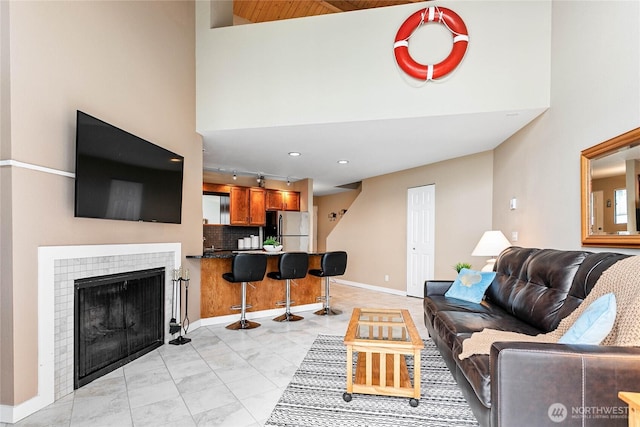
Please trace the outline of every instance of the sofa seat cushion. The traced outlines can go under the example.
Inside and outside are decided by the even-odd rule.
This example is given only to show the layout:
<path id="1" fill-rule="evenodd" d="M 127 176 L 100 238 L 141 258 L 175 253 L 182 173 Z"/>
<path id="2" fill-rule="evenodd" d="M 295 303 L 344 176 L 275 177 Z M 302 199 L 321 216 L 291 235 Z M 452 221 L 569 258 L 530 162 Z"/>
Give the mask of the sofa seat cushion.
<path id="1" fill-rule="evenodd" d="M 540 331 L 528 324 L 498 309 L 487 312 L 453 311 L 440 311 L 436 313 L 433 318 L 433 329 L 447 345 L 449 348 L 453 348 L 454 342 L 459 335 L 464 334 L 470 334 L 481 331 L 486 328 L 516 332 L 532 335 L 538 335 Z"/>
<path id="2" fill-rule="evenodd" d="M 424 311 L 429 323 L 433 324 L 433 318 L 434 314 L 443 311 L 456 311 L 474 313 L 490 313 L 494 311 L 493 307 L 484 301 L 480 303 L 474 303 L 438 295 L 428 297 L 423 300 Z"/>
<path id="3" fill-rule="evenodd" d="M 460 360 L 455 356 L 459 371 L 463 374 L 475 393 L 479 401 L 487 408 L 491 408 L 491 390 L 490 359 L 489 355 L 474 355 L 470 357 Z"/>

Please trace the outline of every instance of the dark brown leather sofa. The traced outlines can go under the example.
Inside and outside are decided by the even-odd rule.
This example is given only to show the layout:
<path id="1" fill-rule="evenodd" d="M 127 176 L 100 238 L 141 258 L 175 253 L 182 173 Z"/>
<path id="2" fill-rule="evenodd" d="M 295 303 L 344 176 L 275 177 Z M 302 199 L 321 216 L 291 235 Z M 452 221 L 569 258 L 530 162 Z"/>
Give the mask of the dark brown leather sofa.
<path id="1" fill-rule="evenodd" d="M 603 271 L 627 255 L 608 252 L 564 251 L 557 250 L 511 247 L 502 252 L 496 263 L 496 276 L 485 294 L 485 299 L 480 305 L 443 296 L 453 281 L 429 281 L 425 282 L 424 315 L 425 325 L 481 426 L 627 426 L 627 406 L 617 397 L 618 391 L 640 391 L 640 348 L 584 345 L 573 345 L 512 342 L 493 343 L 490 355 L 475 355 L 462 360 L 458 359 L 464 338 L 485 328 L 511 331 L 534 335 L 554 330 L 560 321 L 578 306 L 595 284 Z"/>

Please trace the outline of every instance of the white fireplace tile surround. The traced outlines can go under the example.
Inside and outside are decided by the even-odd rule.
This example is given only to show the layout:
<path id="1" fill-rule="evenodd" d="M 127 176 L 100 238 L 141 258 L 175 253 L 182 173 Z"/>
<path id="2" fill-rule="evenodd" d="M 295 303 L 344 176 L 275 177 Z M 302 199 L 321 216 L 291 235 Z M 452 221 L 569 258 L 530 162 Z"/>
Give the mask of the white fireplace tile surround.
<path id="1" fill-rule="evenodd" d="M 167 332 L 171 312 L 173 290 L 172 269 L 178 268 L 181 263 L 181 243 L 151 243 L 145 244 L 59 246 L 38 247 L 38 395 L 26 402 L 10 408 L 3 407 L 3 414 L 14 420 L 18 420 L 46 406 L 73 391 L 74 323 L 74 280 L 82 278 L 161 267 L 165 267 L 165 322 Z M 169 334 L 165 331 L 165 342 L 169 340 Z"/>

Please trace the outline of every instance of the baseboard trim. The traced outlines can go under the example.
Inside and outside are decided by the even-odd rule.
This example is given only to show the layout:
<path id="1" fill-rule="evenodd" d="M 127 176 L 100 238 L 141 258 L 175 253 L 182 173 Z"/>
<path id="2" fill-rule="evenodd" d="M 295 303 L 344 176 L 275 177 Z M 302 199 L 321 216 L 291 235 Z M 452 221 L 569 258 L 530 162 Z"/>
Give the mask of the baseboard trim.
<path id="1" fill-rule="evenodd" d="M 380 292 L 401 296 L 407 296 L 406 290 L 404 291 L 377 286 L 356 282 L 339 279 L 331 279 L 335 282 L 341 284 L 370 290 Z"/>
<path id="2" fill-rule="evenodd" d="M 202 326 L 215 325 L 227 323 L 232 323 L 239 320 L 239 314 L 231 314 L 233 315 L 228 315 L 205 318 L 200 319 L 198 322 L 198 327 Z M 283 308 L 277 308 L 273 309 L 251 312 L 246 312 L 246 318 L 250 320 L 255 319 L 269 317 L 275 317 L 283 314 L 284 310 Z M 319 310 L 323 307 L 322 303 L 309 304 L 296 306 L 292 306 L 290 310 L 292 313 L 296 313 Z"/>
<path id="3" fill-rule="evenodd" d="M 42 409 L 53 402 L 51 401 L 47 401 L 43 396 L 37 395 L 37 396 L 14 406 L 4 405 L 0 405 L 0 423 L 6 423 L 13 424 Z"/>

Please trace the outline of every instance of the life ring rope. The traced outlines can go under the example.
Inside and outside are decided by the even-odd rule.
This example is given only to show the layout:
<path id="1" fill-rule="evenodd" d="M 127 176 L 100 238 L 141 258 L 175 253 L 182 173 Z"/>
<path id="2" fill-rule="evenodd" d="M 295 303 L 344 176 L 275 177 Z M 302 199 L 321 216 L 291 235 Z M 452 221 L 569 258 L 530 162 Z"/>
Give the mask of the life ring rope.
<path id="1" fill-rule="evenodd" d="M 412 77 L 428 82 L 440 79 L 454 70 L 462 60 L 466 51 L 469 40 L 466 25 L 456 13 L 448 9 L 432 6 L 412 14 L 402 25 L 398 31 L 394 45 L 394 49 L 397 65 L 406 73 Z M 438 64 L 420 64 L 413 60 L 408 52 L 409 40 L 421 26 L 431 22 L 443 24 L 453 36 L 453 48 L 448 57 Z M 460 41 L 462 45 L 456 46 Z M 416 28 L 410 29 L 411 25 Z"/>

